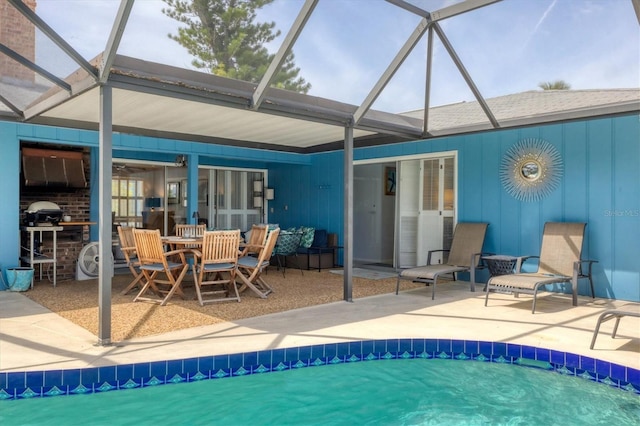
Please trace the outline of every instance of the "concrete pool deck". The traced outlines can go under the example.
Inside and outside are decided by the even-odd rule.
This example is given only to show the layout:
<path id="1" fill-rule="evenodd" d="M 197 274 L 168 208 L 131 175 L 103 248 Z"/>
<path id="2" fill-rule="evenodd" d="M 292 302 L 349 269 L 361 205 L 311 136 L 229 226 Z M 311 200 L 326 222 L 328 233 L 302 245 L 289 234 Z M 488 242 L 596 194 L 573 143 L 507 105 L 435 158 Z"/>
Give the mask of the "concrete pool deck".
<path id="1" fill-rule="evenodd" d="M 68 369 L 165 360 L 356 340 L 406 338 L 437 338 L 507 342 L 569 352 L 640 369 L 640 318 L 622 318 L 615 340 L 610 337 L 614 321 L 602 324 L 594 350 L 588 349 L 598 317 L 605 309 L 618 308 L 630 302 L 580 296 L 578 307 L 572 307 L 570 296 L 544 292 L 539 298 L 536 313 L 531 315 L 531 297 L 523 296 L 517 299 L 510 295 L 492 294 L 485 308 L 483 291 L 470 292 L 466 281 L 439 285 L 435 300 L 431 300 L 431 288 L 427 287 L 394 294 L 387 294 L 357 299 L 353 303 L 337 302 L 209 326 L 198 327 L 114 343 L 110 346 L 99 346 L 95 335 L 46 309 L 21 294 L 7 291 L 0 292 L 0 372 Z"/>

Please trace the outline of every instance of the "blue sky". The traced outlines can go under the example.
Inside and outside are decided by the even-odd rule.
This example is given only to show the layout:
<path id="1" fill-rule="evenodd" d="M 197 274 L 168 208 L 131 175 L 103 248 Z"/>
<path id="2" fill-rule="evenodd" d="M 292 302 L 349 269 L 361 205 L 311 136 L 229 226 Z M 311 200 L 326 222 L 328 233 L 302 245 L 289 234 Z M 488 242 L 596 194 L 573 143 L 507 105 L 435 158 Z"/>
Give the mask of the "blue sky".
<path id="1" fill-rule="evenodd" d="M 483 96 L 491 97 L 537 89 L 540 82 L 563 79 L 575 89 L 640 87 L 640 28 L 630 0 L 505 0 L 499 3 L 441 22 L 445 34 L 463 62 Z M 419 17 L 381 0 L 321 0 L 295 46 L 296 63 L 303 77 L 313 85 L 310 94 L 357 105 L 361 103 L 419 22 Z M 37 13 L 88 60 L 103 51 L 118 6 L 119 0 L 38 0 Z M 176 32 L 176 23 L 161 13 L 164 3 L 160 0 L 137 0 L 119 50 L 120 54 L 190 69 L 191 59 L 183 48 L 168 38 L 167 34 Z M 375 103 L 373 108 L 394 112 L 420 109 L 424 102 L 426 42 L 423 38 Z M 437 38 L 434 47 L 431 106 L 473 100 L 472 94 Z M 302 0 L 277 0 L 259 13 L 259 20 L 273 20 L 284 34 L 302 6 Z M 415 4 L 431 12 L 458 0 L 412 0 Z M 39 48 L 40 63 L 46 62 L 57 49 L 43 41 Z M 75 68 L 72 63 L 55 61 L 55 66 L 65 70 Z M 273 52 L 279 46 L 275 43 L 270 47 Z"/>

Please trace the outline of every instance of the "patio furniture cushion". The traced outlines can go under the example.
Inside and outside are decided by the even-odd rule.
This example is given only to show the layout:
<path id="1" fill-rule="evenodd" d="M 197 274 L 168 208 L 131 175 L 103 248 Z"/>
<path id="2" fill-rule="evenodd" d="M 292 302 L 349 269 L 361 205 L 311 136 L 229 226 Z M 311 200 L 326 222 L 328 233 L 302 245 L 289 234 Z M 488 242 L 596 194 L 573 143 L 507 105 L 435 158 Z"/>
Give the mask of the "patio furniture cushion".
<path id="1" fill-rule="evenodd" d="M 315 228 L 311 227 L 305 227 L 303 226 L 299 228 L 303 233 L 300 244 L 300 247 L 307 248 L 312 246 L 314 241 L 316 232 Z"/>

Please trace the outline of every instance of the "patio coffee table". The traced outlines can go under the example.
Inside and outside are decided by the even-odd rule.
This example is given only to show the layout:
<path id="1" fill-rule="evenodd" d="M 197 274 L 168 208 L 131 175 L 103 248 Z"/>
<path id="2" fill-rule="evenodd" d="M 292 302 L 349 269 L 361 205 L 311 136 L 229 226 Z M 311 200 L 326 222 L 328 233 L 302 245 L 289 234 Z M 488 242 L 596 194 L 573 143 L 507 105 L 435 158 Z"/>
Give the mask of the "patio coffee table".
<path id="1" fill-rule="evenodd" d="M 501 275 L 513 274 L 517 261 L 517 257 L 505 255 L 490 255 L 488 256 L 482 256 L 482 260 L 486 261 L 489 272 L 491 277 Z M 486 284 L 484 290 L 486 292 Z"/>

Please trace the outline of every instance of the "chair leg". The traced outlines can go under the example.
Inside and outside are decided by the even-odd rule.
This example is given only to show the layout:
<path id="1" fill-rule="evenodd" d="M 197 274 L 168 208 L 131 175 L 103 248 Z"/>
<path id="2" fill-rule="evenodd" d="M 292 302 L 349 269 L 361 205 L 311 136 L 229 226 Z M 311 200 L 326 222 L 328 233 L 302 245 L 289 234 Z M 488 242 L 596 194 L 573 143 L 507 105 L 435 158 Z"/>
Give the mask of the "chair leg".
<path id="1" fill-rule="evenodd" d="M 245 285 L 247 287 L 256 293 L 260 298 L 265 299 L 267 298 L 267 293 L 268 295 L 271 291 L 264 292 L 262 291 L 247 278 L 244 274 L 245 273 L 240 272 L 240 273 L 235 276 L 239 277 L 243 284 L 243 285 L 240 290 L 240 291 L 244 290 Z"/>
<path id="2" fill-rule="evenodd" d="M 179 274 L 178 278 L 172 278 L 171 288 L 165 297 L 160 304 L 161 306 L 165 306 L 170 298 L 172 297 L 174 293 L 179 292 L 177 293 L 182 294 L 181 290 L 179 290 L 183 279 L 187 272 L 189 268 L 189 266 L 187 263 L 182 269 L 180 274 Z"/>
<path id="3" fill-rule="evenodd" d="M 435 274 L 433 279 L 432 296 L 432 300 L 436 299 L 435 298 L 436 287 L 438 276 L 438 274 Z"/>
<path id="4" fill-rule="evenodd" d="M 618 327 L 621 317 L 620 315 L 616 315 L 616 321 L 613 330 L 612 335 L 612 339 L 616 337 Z"/>
<path id="5" fill-rule="evenodd" d="M 135 279 L 132 281 L 130 283 L 125 289 L 120 292 L 121 295 L 125 295 L 136 286 L 140 282 L 143 277 L 143 275 L 141 271 L 140 273 L 134 274 Z"/>
<path id="6" fill-rule="evenodd" d="M 609 312 L 605 311 L 599 317 L 591 340 L 590 349 L 593 349 L 598 335 L 601 324 L 611 319 L 616 318 L 616 323 L 612 334 L 612 338 L 614 338 L 617 332 L 617 328 L 620 320 L 620 316 L 618 316 Z"/>
<path id="7" fill-rule="evenodd" d="M 285 261 L 283 266 L 283 262 L 281 262 L 281 255 L 277 254 L 276 256 L 278 264 L 278 269 L 279 271 L 281 267 L 282 269 L 283 277 L 285 277 L 286 267 L 286 261 Z"/>
<path id="8" fill-rule="evenodd" d="M 400 274 L 398 274 L 397 281 L 396 289 L 395 294 L 397 295 L 399 294 L 400 278 Z"/>
<path id="9" fill-rule="evenodd" d="M 539 283 L 534 286 L 533 294 L 532 313 L 533 315 L 535 312 L 536 303 L 537 299 L 537 295 L 539 287 Z"/>

